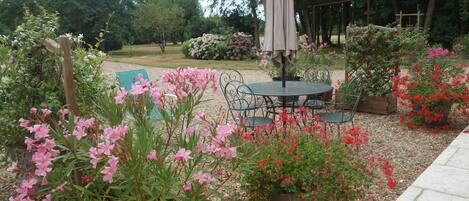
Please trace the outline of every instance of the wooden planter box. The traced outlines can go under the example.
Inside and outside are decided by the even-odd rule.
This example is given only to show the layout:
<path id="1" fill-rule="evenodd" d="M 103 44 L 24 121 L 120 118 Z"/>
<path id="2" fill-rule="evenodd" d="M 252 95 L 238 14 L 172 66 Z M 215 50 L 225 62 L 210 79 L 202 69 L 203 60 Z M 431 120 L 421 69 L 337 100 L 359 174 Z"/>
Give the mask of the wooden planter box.
<path id="1" fill-rule="evenodd" d="M 397 99 L 392 93 L 388 93 L 388 94 L 381 96 L 363 96 L 360 101 L 357 108 L 357 112 L 363 112 L 375 114 L 380 114 L 387 115 L 393 113 L 397 111 Z M 336 99 L 340 97 L 341 96 L 335 96 Z M 348 109 L 352 109 L 350 108 L 345 108 Z"/>

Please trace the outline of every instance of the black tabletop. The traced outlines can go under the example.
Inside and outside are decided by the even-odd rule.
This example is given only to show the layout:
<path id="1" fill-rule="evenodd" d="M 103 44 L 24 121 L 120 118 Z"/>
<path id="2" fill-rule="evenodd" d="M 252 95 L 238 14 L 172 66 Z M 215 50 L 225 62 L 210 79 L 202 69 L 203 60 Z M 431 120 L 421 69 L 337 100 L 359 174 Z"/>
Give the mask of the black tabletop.
<path id="1" fill-rule="evenodd" d="M 251 88 L 253 95 L 266 96 L 278 96 L 283 97 L 300 96 L 304 96 L 324 93 L 332 90 L 332 87 L 328 85 L 320 83 L 316 83 L 301 81 L 287 81 L 285 89 L 282 86 L 282 82 L 278 81 L 274 81 L 272 82 L 263 82 L 250 84 L 246 85 Z M 240 88 L 240 91 L 244 93 L 247 92 Z"/>

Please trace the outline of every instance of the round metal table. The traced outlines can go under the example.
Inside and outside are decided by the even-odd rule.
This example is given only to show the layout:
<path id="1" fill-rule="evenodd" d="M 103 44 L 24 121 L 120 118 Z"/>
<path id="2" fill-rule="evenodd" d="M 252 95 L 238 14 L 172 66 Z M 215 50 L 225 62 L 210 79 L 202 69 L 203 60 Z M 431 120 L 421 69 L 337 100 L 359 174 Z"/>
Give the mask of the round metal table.
<path id="1" fill-rule="evenodd" d="M 285 89 L 282 86 L 282 82 L 276 81 L 270 82 L 264 82 L 248 84 L 246 85 L 251 89 L 252 93 L 248 92 L 248 89 L 244 88 L 239 88 L 240 93 L 251 93 L 249 94 L 265 97 L 285 97 L 282 102 L 283 107 L 286 108 L 286 100 L 285 102 L 286 97 L 293 97 L 314 95 L 321 94 L 331 91 L 333 88 L 330 86 L 325 84 L 301 81 L 287 81 Z"/>
<path id="2" fill-rule="evenodd" d="M 264 82 L 249 84 L 246 85 L 251 89 L 253 95 L 264 96 L 292 97 L 297 96 L 304 96 L 320 94 L 325 93 L 333 89 L 328 85 L 320 83 L 307 82 L 303 81 L 287 81 L 285 89 L 282 86 L 282 82 L 276 81 L 270 82 Z M 247 93 L 247 91 L 240 87 L 240 92 Z"/>

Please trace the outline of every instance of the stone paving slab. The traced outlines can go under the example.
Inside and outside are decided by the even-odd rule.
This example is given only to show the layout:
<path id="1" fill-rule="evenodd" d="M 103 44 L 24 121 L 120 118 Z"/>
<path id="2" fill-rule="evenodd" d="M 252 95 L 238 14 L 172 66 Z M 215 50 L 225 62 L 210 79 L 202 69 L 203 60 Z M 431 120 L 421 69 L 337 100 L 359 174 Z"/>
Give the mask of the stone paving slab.
<path id="1" fill-rule="evenodd" d="M 438 157 L 416 180 L 398 199 L 398 201 L 469 201 L 469 125 Z"/>

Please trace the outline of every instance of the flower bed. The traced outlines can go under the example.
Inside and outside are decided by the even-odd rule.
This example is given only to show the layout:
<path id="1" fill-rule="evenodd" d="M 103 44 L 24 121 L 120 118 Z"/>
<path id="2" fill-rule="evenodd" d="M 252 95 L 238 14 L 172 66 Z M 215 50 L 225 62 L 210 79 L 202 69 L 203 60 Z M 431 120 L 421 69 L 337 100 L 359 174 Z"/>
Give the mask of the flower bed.
<path id="1" fill-rule="evenodd" d="M 205 199 L 209 197 L 224 197 L 219 191 L 228 189 L 227 183 L 240 182 L 248 197 L 260 192 L 259 196 L 272 195 L 278 190 L 297 194 L 302 197 L 321 197 L 352 198 L 364 196 L 364 191 L 376 175 L 382 175 L 390 187 L 396 187 L 392 176 L 392 167 L 386 161 L 359 152 L 367 140 L 367 134 L 356 129 L 350 130 L 341 140 L 334 140 L 306 110 L 302 109 L 295 118 L 284 113 L 276 124 L 270 127 L 256 129 L 252 132 L 247 132 L 233 125 L 220 123 L 223 119 L 217 117 L 213 118 L 202 112 L 197 112 L 197 108 L 203 101 L 203 94 L 210 89 L 216 89 L 216 74 L 214 70 L 189 69 L 170 70 L 163 74 L 160 82 L 148 81 L 137 77 L 131 91 L 123 91 L 101 98 L 96 116 L 84 119 L 72 116 L 66 109 L 58 110 L 59 121 L 50 118 L 54 113 L 46 109 L 32 109 L 29 117 L 21 121 L 21 126 L 32 133 L 25 142 L 32 156 L 30 170 L 21 174 L 25 177 L 16 187 L 15 199 L 99 199 L 103 198 L 116 199 L 134 198 L 142 200 L 165 199 Z M 267 183 L 260 185 L 269 188 L 264 191 L 253 186 L 252 174 L 266 176 Z M 153 108 L 158 106 L 163 116 L 163 121 L 155 124 L 148 119 Z M 266 167 L 273 168 L 266 171 L 259 169 L 257 163 L 266 160 Z M 302 177 L 299 173 L 305 173 L 305 168 L 314 168 L 310 176 Z M 269 159 L 275 159 L 285 164 L 281 169 L 275 169 L 275 162 Z M 301 159 L 287 162 L 290 153 Z M 270 170 L 286 174 L 275 176 L 271 175 Z M 18 171 L 14 162 L 8 170 Z M 313 153 L 320 158 L 315 159 L 308 157 Z M 376 168 L 383 169 L 383 173 L 372 171 Z M 254 174 L 248 169 L 261 171 Z M 175 94 L 174 96 L 164 96 L 168 93 Z M 324 179 L 316 180 L 321 174 Z M 340 166 L 346 169 L 333 169 Z M 331 168 L 320 168 L 324 165 Z M 264 135 L 267 131 L 270 135 Z M 283 122 L 287 123 L 285 128 Z"/>

